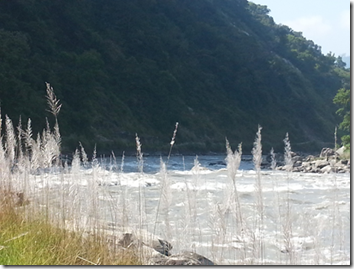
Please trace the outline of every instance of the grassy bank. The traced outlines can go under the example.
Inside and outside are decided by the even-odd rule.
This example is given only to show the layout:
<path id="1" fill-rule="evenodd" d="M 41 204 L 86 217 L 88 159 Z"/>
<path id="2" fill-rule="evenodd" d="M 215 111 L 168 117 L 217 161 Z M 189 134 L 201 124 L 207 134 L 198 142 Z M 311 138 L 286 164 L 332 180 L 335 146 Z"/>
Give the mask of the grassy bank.
<path id="1" fill-rule="evenodd" d="M 57 118 L 61 106 L 55 96 L 52 88 L 47 83 L 47 93 L 48 103 L 52 113 L 55 117 L 56 122 L 53 133 L 48 127 L 35 141 L 32 137 L 31 121 L 29 120 L 26 130 L 22 130 L 20 125 L 17 129 L 19 135 L 15 135 L 11 120 L 6 116 L 5 122 L 6 130 L 5 134 L 6 142 L 0 141 L 0 245 L 0 264 L 5 265 L 136 265 L 140 264 L 133 252 L 115 248 L 109 242 L 109 237 L 102 231 L 97 231 L 93 234 L 67 227 L 65 222 L 73 217 L 62 218 L 62 223 L 52 221 L 55 215 L 50 215 L 48 211 L 50 207 L 49 203 L 50 197 L 49 189 L 47 183 L 44 192 L 33 189 L 34 185 L 29 184 L 29 175 L 35 173 L 37 169 L 51 168 L 54 162 L 58 163 L 60 151 L 61 140 Z M 63 211 L 67 211 L 70 207 L 62 207 Z M 68 198 L 63 196 L 64 201 Z M 39 199 L 36 204 L 35 199 Z M 74 205 L 75 200 L 70 206 Z"/>
<path id="2" fill-rule="evenodd" d="M 24 217 L 26 208 L 22 206 L 15 205 L 5 193 L 1 192 L 2 197 L 0 215 L 0 264 L 5 265 L 137 265 L 141 264 L 133 252 L 114 251 L 107 243 L 107 238 L 103 235 L 87 236 L 80 232 L 73 232 L 58 228 L 51 224 L 44 218 L 44 214 L 38 213 L 30 219 Z"/>

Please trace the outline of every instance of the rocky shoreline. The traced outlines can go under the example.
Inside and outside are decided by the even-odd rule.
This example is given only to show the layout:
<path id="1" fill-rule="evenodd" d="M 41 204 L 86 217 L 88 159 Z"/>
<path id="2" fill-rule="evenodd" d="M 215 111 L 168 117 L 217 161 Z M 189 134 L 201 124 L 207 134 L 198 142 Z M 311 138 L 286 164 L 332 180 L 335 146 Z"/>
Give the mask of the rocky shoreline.
<path id="1" fill-rule="evenodd" d="M 346 159 L 341 157 L 343 153 L 344 149 L 342 148 L 336 151 L 332 149 L 328 148 L 323 148 L 319 155 L 307 155 L 299 153 L 291 152 L 292 162 L 291 172 L 316 173 L 350 173 L 350 159 Z M 285 167 L 284 156 L 283 154 L 275 154 L 276 165 L 275 170 L 285 171 L 289 167 Z M 272 159 L 270 154 L 262 161 L 262 168 L 271 169 L 271 165 Z"/>

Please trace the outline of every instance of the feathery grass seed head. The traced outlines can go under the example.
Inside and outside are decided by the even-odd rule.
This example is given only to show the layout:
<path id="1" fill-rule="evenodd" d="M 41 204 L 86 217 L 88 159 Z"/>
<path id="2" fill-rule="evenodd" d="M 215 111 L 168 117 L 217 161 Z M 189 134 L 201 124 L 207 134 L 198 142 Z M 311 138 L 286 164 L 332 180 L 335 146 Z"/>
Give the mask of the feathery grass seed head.
<path id="1" fill-rule="evenodd" d="M 293 165 L 291 154 L 291 147 L 288 133 L 286 133 L 286 136 L 284 140 L 283 139 L 285 146 L 285 150 L 284 157 L 286 170 L 289 171 L 292 169 Z"/>
<path id="2" fill-rule="evenodd" d="M 256 170 L 259 170 L 262 162 L 262 153 L 261 136 L 261 131 L 262 127 L 260 126 L 258 126 L 258 131 L 256 135 L 256 139 L 254 143 L 254 146 L 252 150 L 253 160 Z"/>
<path id="3" fill-rule="evenodd" d="M 59 104 L 60 99 L 57 99 L 53 89 L 50 85 L 50 84 L 46 82 L 45 85 L 46 83 L 47 101 L 50 110 L 47 111 L 51 113 L 52 113 L 56 118 L 60 110 L 62 104 Z"/>

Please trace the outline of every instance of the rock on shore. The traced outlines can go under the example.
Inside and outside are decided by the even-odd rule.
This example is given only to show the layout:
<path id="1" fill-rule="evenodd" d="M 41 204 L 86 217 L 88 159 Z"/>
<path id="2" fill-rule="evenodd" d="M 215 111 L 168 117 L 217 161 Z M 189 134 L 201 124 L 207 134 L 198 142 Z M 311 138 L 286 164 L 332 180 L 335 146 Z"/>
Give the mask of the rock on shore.
<path id="1" fill-rule="evenodd" d="M 292 172 L 317 173 L 346 173 L 350 172 L 350 160 L 345 159 L 341 159 L 339 154 L 340 150 L 335 151 L 329 148 L 323 148 L 320 154 L 316 156 L 310 155 L 304 155 L 292 152 L 291 151 L 292 161 L 293 165 L 291 169 Z M 275 154 L 275 158 L 277 163 L 276 170 L 286 170 L 284 163 L 284 156 L 281 154 Z M 271 162 L 271 156 L 269 154 L 266 159 L 261 165 L 266 168 L 270 168 Z"/>
<path id="2" fill-rule="evenodd" d="M 169 242 L 154 235 L 144 230 L 118 232 L 116 228 L 114 235 L 112 234 L 110 243 L 123 249 L 129 249 L 136 253 L 137 257 L 141 257 L 143 265 L 216 265 L 212 261 L 205 257 L 194 252 L 188 251 L 182 251 L 181 253 L 173 254 L 170 252 L 173 247 Z M 107 235 L 109 234 L 108 230 L 106 234 Z"/>

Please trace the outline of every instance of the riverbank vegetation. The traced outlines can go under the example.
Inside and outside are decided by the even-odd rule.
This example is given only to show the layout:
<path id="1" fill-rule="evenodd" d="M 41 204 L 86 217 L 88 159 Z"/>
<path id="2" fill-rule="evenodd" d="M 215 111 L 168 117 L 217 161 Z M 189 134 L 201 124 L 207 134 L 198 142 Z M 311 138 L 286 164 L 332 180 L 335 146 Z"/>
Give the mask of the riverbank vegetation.
<path id="1" fill-rule="evenodd" d="M 350 125 L 351 127 L 350 118 L 350 114 L 351 109 L 350 104 L 350 89 L 348 88 L 340 88 L 335 96 L 333 102 L 339 106 L 340 106 L 336 113 L 340 115 L 343 119 L 344 120 L 340 123 L 339 128 L 344 132 L 341 137 L 341 141 L 346 150 L 347 155 L 350 154 L 350 130 L 351 132 Z M 348 84 L 347 87 L 351 87 Z"/>
<path id="2" fill-rule="evenodd" d="M 104 235 L 98 236 L 86 236 L 81 232 L 75 232 L 66 230 L 61 227 L 56 226 L 45 218 L 45 213 L 40 211 L 36 212 L 31 218 L 25 218 L 26 214 L 23 207 L 18 204 L 14 204 L 9 195 L 0 189 L 0 264 L 3 265 L 137 265 L 141 264 L 138 257 L 129 251 L 123 252 L 124 251 L 116 252 L 109 248 L 109 245 Z"/>
<path id="3" fill-rule="evenodd" d="M 101 232 L 96 232 L 88 235 L 84 230 L 75 230 L 66 226 L 65 221 L 70 220 L 69 216 L 61 222 L 55 222 L 54 217 L 58 213 L 49 214 L 51 195 L 48 184 L 44 190 L 38 191 L 38 185 L 30 181 L 29 177 L 37 172 L 38 174 L 43 169 L 59 168 L 60 144 L 61 140 L 57 118 L 61 106 L 51 87 L 47 82 L 47 99 L 50 112 L 55 116 L 55 124 L 53 132 L 47 124 L 47 129 L 43 131 L 42 135 L 38 134 L 37 140 L 32 139 L 31 121 L 29 120 L 26 130 L 22 130 L 21 124 L 17 129 L 17 135 L 10 119 L 6 117 L 5 124 L 6 128 L 5 137 L 6 142 L 0 141 L 0 264 L 5 265 L 130 265 L 140 265 L 139 259 L 133 252 L 120 250 L 111 247 L 108 236 Z M 62 210 L 66 211 L 70 208 L 66 207 Z M 65 200 L 69 197 L 61 197 Z"/>

